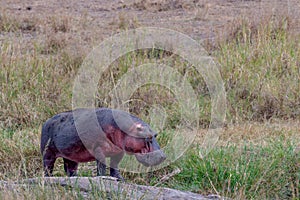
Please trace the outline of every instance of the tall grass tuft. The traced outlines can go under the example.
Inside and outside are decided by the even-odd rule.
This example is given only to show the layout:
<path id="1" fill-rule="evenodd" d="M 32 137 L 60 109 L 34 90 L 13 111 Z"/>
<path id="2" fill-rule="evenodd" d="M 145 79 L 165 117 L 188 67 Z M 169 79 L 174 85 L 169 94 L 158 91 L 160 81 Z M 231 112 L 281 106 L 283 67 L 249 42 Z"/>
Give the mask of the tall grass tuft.
<path id="1" fill-rule="evenodd" d="M 297 38 L 291 38 L 288 31 L 288 18 L 282 18 L 276 24 L 271 20 L 256 25 L 246 20 L 241 20 L 239 25 L 233 32 L 233 38 L 225 43 L 221 43 L 219 51 L 215 52 L 216 58 L 222 67 L 220 68 L 224 79 L 227 91 L 228 109 L 228 116 L 231 121 L 236 122 L 247 120 L 253 120 L 258 121 L 275 118 L 279 118 L 283 119 L 290 118 L 299 118 L 300 114 L 300 95 L 300 67 L 299 63 L 300 57 L 300 47 Z"/>

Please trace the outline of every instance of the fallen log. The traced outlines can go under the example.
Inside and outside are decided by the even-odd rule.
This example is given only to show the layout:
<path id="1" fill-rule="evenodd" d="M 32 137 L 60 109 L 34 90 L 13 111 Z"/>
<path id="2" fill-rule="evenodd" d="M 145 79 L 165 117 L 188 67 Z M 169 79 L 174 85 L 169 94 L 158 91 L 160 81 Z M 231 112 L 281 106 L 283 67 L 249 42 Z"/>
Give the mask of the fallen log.
<path id="1" fill-rule="evenodd" d="M 117 181 L 113 178 L 109 177 L 52 177 L 41 177 L 39 178 L 34 178 L 26 179 L 17 183 L 11 183 L 4 181 L 0 181 L 0 188 L 12 189 L 16 186 L 33 185 L 39 184 L 37 185 L 53 186 L 57 185 L 72 188 L 78 189 L 83 192 L 87 195 L 96 189 L 106 193 L 110 196 L 119 196 L 126 197 L 123 199 L 142 199 L 146 200 L 161 199 L 169 199 L 196 200 L 219 199 L 223 199 L 216 195 L 206 197 L 200 194 L 161 187 L 149 186 L 140 185 L 122 182 Z"/>

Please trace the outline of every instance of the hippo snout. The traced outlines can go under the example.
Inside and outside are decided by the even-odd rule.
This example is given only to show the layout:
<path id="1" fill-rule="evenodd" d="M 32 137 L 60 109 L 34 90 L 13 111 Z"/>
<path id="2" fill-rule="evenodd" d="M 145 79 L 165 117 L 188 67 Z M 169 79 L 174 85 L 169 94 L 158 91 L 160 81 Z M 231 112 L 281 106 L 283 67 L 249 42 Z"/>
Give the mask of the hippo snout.
<path id="1" fill-rule="evenodd" d="M 155 151 L 147 153 L 139 153 L 135 154 L 136 159 L 145 166 L 147 167 L 149 166 L 153 166 L 158 165 L 163 162 L 166 158 L 166 156 L 162 150 L 155 150 Z"/>
<path id="2" fill-rule="evenodd" d="M 153 166 L 158 165 L 163 162 L 166 158 L 166 156 L 162 150 L 161 150 L 159 145 L 155 138 L 156 137 L 152 137 L 149 142 L 147 139 L 147 145 L 145 145 L 150 147 L 146 149 L 150 150 L 149 151 L 135 154 L 137 160 L 145 166 L 147 167 L 149 166 Z"/>

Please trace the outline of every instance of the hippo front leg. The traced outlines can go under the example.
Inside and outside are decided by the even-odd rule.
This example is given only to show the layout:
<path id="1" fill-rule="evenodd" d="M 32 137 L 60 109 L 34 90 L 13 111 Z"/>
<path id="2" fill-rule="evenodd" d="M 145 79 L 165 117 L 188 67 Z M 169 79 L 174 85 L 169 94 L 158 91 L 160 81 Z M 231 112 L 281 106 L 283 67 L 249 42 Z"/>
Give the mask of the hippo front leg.
<path id="1" fill-rule="evenodd" d="M 123 151 L 122 153 L 119 154 L 115 156 L 111 157 L 110 164 L 110 176 L 117 178 L 120 181 L 124 181 L 124 179 L 120 174 L 119 170 L 118 169 L 118 165 L 119 163 L 122 159 L 124 155 Z"/>
<path id="2" fill-rule="evenodd" d="M 102 161 L 96 160 L 97 166 L 97 176 L 105 176 L 106 174 L 106 166 L 105 161 Z"/>
<path id="3" fill-rule="evenodd" d="M 67 159 L 65 158 L 63 158 L 64 162 L 64 169 L 67 175 L 67 176 L 71 177 L 73 176 L 77 176 L 77 173 L 78 163 Z"/>
<path id="4" fill-rule="evenodd" d="M 97 176 L 105 176 L 106 174 L 106 165 L 105 156 L 102 151 L 101 148 L 98 147 L 95 151 L 95 155 L 97 166 Z"/>

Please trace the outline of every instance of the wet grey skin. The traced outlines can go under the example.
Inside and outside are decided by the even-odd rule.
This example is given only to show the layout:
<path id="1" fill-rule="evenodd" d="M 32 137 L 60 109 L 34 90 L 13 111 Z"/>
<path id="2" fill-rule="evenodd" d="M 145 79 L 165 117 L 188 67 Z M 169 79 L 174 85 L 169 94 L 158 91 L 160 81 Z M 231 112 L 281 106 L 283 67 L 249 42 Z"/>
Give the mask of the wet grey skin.
<path id="1" fill-rule="evenodd" d="M 52 176 L 55 161 L 58 157 L 62 157 L 64 162 L 64 170 L 68 176 L 77 176 L 78 163 L 85 162 L 96 161 L 97 165 L 97 176 L 102 176 L 106 175 L 106 165 L 105 158 L 110 157 L 110 176 L 115 177 L 119 180 L 125 181 L 120 174 L 118 167 L 119 163 L 122 159 L 125 153 L 134 155 L 139 162 L 148 167 L 158 165 L 166 159 L 166 156 L 160 147 L 156 139 L 157 134 L 151 129 L 149 125 L 137 117 L 126 112 L 107 108 L 98 108 L 96 109 L 78 109 L 71 111 L 60 113 L 49 119 L 43 124 L 41 138 L 41 151 L 43 158 L 44 176 Z M 93 122 L 93 112 L 96 112 L 97 121 L 100 127 L 95 126 Z M 80 125 L 80 131 L 77 130 L 75 123 Z M 73 115 L 74 111 L 76 115 Z"/>

